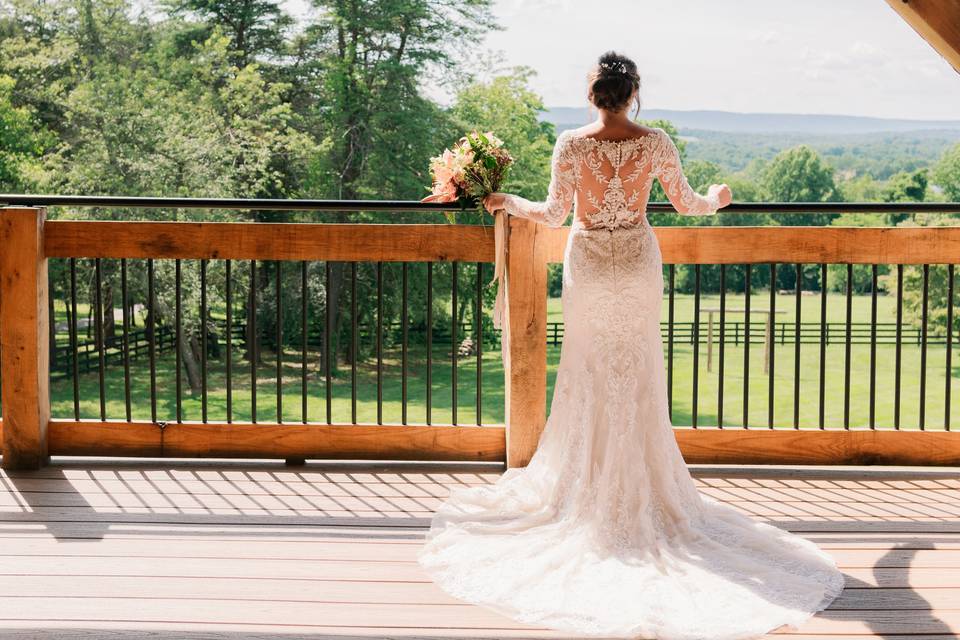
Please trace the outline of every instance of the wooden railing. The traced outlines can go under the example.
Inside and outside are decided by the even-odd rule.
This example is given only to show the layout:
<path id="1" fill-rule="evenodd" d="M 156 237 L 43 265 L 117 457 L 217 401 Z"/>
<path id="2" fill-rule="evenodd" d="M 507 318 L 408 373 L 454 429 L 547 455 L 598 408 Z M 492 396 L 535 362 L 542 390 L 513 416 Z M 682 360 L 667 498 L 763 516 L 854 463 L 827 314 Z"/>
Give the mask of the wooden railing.
<path id="1" fill-rule="evenodd" d="M 568 228 L 547 228 L 523 219 L 510 218 L 507 263 L 508 292 L 503 332 L 504 424 L 469 426 L 453 424 L 360 424 L 324 422 L 83 419 L 50 416 L 48 258 L 259 261 L 493 262 L 495 254 L 493 227 L 437 224 L 268 224 L 264 223 L 47 221 L 43 207 L 9 206 L 0 211 L 4 251 L 0 252 L 0 371 L 2 375 L 3 465 L 7 468 L 36 468 L 52 455 L 205 457 L 502 460 L 510 466 L 524 466 L 533 454 L 546 420 L 547 364 L 547 265 L 562 261 Z M 960 261 L 960 227 L 881 228 L 801 227 L 656 227 L 665 264 L 954 264 Z M 696 406 L 693 425 L 675 427 L 682 453 L 689 462 L 960 464 L 960 436 L 948 430 L 936 431 L 839 427 L 780 429 L 714 428 L 696 425 Z M 312 207 L 296 201 L 218 201 L 222 207 L 354 210 L 421 209 L 413 203 L 323 203 Z M 135 199 L 32 199 L 35 204 L 92 204 L 124 206 L 214 206 L 210 201 L 146 202 Z M 881 211 L 887 208 L 873 205 L 767 205 L 734 205 L 731 212 L 776 209 L 793 211 Z M 912 207 L 918 210 L 960 212 L 960 205 Z M 17 203 L 13 198 L 0 196 L 0 202 Z"/>

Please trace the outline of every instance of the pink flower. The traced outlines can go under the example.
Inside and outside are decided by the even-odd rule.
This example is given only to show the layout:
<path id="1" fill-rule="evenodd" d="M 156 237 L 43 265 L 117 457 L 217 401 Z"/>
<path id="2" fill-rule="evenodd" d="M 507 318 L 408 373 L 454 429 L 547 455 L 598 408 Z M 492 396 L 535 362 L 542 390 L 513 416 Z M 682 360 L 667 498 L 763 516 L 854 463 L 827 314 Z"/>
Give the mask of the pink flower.
<path id="1" fill-rule="evenodd" d="M 432 195 L 422 199 L 422 202 L 455 202 L 457 199 L 457 188 L 452 180 L 447 180 L 434 182 L 432 189 Z"/>

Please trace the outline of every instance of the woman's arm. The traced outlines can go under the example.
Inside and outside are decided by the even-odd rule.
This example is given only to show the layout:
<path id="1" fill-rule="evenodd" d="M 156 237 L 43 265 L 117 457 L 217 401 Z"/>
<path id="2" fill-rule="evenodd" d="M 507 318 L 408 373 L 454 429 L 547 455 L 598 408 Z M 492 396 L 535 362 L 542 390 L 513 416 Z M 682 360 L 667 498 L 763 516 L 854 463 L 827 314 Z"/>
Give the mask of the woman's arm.
<path id="1" fill-rule="evenodd" d="M 725 185 L 711 185 L 706 197 L 697 194 L 690 186 L 682 170 L 678 149 L 666 132 L 661 130 L 657 132 L 659 139 L 655 144 L 652 161 L 652 170 L 662 186 L 668 198 L 678 212 L 683 215 L 714 215 L 719 208 L 727 206 L 731 200 L 730 189 Z"/>
<path id="2" fill-rule="evenodd" d="M 575 188 L 574 162 L 569 149 L 569 136 L 561 133 L 554 146 L 551 164 L 551 178 L 548 189 L 547 199 L 542 202 L 533 202 L 517 195 L 502 193 L 493 193 L 484 200 L 485 207 L 492 211 L 500 209 L 505 210 L 508 214 L 533 220 L 551 227 L 561 227 L 568 216 L 574 198 Z"/>

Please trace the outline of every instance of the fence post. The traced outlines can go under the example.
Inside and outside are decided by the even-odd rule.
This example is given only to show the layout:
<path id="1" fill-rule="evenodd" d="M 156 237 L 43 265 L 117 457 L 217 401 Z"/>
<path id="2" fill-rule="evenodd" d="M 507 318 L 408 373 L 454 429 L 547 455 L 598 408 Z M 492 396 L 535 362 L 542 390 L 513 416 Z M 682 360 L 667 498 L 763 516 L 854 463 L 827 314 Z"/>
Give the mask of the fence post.
<path id="1" fill-rule="evenodd" d="M 507 260 L 507 292 L 503 325 L 505 389 L 507 467 L 519 467 L 527 464 L 536 450 L 546 419 L 546 365 L 547 263 L 544 245 L 546 229 L 531 220 L 520 218 L 510 218 Z"/>
<path id="2" fill-rule="evenodd" d="M 2 232 L 0 251 L 0 371 L 2 375 L 3 465 L 4 469 L 37 469 L 48 461 L 47 428 L 49 420 L 49 361 L 50 357 L 47 260 L 44 254 L 43 239 L 45 210 L 41 208 L 12 208 L 0 208 L 0 225 Z"/>

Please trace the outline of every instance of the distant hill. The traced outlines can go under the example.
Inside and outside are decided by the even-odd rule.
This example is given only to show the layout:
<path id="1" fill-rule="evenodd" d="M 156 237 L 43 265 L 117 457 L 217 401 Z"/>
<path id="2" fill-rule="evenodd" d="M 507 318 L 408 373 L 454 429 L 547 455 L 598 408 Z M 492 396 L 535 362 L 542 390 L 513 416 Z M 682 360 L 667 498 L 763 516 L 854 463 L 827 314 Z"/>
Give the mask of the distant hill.
<path id="1" fill-rule="evenodd" d="M 681 130 L 686 129 L 735 133 L 793 133 L 825 135 L 942 130 L 960 131 L 960 120 L 923 120 L 893 119 L 840 115 L 755 113 L 743 113 L 720 111 L 688 111 L 657 109 L 641 111 L 641 117 L 645 119 L 668 119 Z M 555 107 L 547 110 L 540 118 L 554 123 L 558 131 L 581 126 L 593 118 L 586 108 L 572 107 Z"/>

